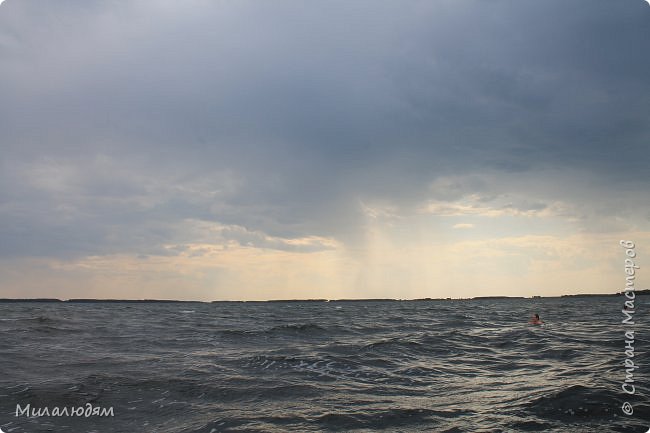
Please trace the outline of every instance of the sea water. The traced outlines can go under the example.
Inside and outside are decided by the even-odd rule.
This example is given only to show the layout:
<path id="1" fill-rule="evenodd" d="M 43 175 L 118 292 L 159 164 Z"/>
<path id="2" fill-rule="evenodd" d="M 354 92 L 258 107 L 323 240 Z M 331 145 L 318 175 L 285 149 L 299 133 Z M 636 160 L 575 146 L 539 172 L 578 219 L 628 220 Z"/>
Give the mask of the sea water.
<path id="1" fill-rule="evenodd" d="M 331 431 L 460 432 L 645 432 L 650 426 L 649 380 L 650 297 L 638 297 L 634 319 L 634 395 L 624 393 L 626 342 L 621 297 L 391 301 L 163 303 L 0 303 L 0 428 L 5 432 L 237 432 Z M 539 313 L 545 325 L 536 327 L 527 323 L 532 313 Z M 622 402 L 629 401 L 635 412 L 629 416 L 620 411 Z"/>

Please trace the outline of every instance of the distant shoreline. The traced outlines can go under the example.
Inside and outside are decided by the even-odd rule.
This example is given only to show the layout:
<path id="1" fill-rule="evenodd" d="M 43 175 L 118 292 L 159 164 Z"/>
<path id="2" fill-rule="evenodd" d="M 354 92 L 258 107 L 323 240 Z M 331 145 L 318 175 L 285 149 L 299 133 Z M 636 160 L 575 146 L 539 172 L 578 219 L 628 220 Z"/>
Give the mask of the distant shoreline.
<path id="1" fill-rule="evenodd" d="M 102 299 L 82 298 L 62 300 L 57 298 L 0 298 L 0 303 L 207 303 L 299 303 L 322 302 L 398 302 L 407 301 L 411 302 L 424 301 L 447 301 L 470 300 L 488 300 L 511 299 L 528 299 L 532 300 L 539 299 L 566 298 L 603 297 L 611 297 L 622 296 L 623 292 L 609 294 L 575 294 L 555 296 L 535 296 L 531 297 L 515 296 L 483 296 L 467 298 L 427 298 L 405 299 L 378 298 L 358 299 L 297 299 L 275 300 L 252 300 L 248 301 L 242 300 L 199 301 L 191 300 L 172 300 L 150 299 Z M 650 289 L 644 289 L 635 291 L 637 296 L 644 295 L 650 295 Z"/>

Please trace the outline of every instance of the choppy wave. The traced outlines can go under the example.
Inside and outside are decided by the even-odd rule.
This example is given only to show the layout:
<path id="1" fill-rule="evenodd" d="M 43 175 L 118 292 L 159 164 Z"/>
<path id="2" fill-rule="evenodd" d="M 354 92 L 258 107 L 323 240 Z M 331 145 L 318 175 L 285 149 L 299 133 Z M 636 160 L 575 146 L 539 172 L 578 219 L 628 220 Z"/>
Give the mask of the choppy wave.
<path id="1" fill-rule="evenodd" d="M 6 432 L 189 432 L 254 431 L 265 432 L 306 431 L 359 431 L 506 432 L 550 431 L 555 432 L 638 432 L 650 426 L 647 354 L 650 327 L 637 315 L 636 396 L 627 396 L 622 392 L 624 345 L 619 309 L 612 298 L 477 301 L 248 303 L 184 304 L 0 304 L 0 364 L 3 374 L 0 380 L 0 427 Z M 114 418 L 30 418 L 14 416 L 16 405 L 42 407 L 95 405 L 114 408 Z M 548 324 L 544 327 L 529 326 L 526 321 L 532 312 L 539 312 Z M 634 405 L 634 416 L 623 416 L 619 408 L 626 397 Z"/>

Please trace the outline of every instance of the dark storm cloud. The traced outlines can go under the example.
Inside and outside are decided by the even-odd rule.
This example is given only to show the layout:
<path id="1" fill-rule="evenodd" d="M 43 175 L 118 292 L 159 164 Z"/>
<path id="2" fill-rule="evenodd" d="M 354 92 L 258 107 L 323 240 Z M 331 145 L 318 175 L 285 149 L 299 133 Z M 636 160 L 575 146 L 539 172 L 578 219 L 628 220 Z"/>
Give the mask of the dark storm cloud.
<path id="1" fill-rule="evenodd" d="M 504 192 L 479 180 L 463 182 L 453 190 L 435 192 L 436 179 L 498 173 L 513 181 L 551 167 L 569 176 L 575 171 L 600 175 L 602 182 L 639 190 L 648 186 L 650 65 L 647 55 L 650 32 L 650 11 L 644 1 L 516 1 L 300 2 L 118 1 L 46 2 L 8 0 L 0 9 L 0 143 L 1 254 L 88 254 L 126 251 L 148 254 L 170 241 L 182 241 L 179 223 L 188 219 L 220 222 L 275 237 L 330 236 L 350 242 L 357 240 L 364 220 L 359 202 L 378 200 L 409 208 L 429 198 L 453 200 L 475 190 L 484 200 Z M 553 184 L 542 199 L 564 198 Z"/>

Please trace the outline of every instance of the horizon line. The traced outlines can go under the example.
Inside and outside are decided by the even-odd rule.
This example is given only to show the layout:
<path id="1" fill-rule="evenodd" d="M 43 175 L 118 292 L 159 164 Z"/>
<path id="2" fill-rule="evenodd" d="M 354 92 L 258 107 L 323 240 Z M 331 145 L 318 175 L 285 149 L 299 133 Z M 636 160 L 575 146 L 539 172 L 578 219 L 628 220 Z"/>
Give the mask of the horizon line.
<path id="1" fill-rule="evenodd" d="M 355 302 L 372 301 L 376 302 L 427 301 L 483 300 L 496 299 L 542 299 L 576 297 L 608 297 L 621 296 L 625 292 L 618 292 L 614 293 L 594 293 L 568 294 L 549 296 L 545 295 L 523 296 L 509 296 L 505 295 L 483 296 L 479 296 L 464 298 L 432 298 L 428 297 L 422 298 L 347 298 L 333 299 L 321 298 L 287 299 L 247 300 L 209 300 L 205 301 L 197 300 L 165 299 L 127 299 L 93 298 L 73 298 L 65 299 L 40 297 L 30 298 L 0 298 L 0 303 L 29 302 L 56 302 L 79 303 L 190 303 L 244 303 L 249 302 L 253 303 L 282 302 L 288 303 L 311 302 Z M 637 295 L 650 295 L 650 289 L 635 290 Z"/>

